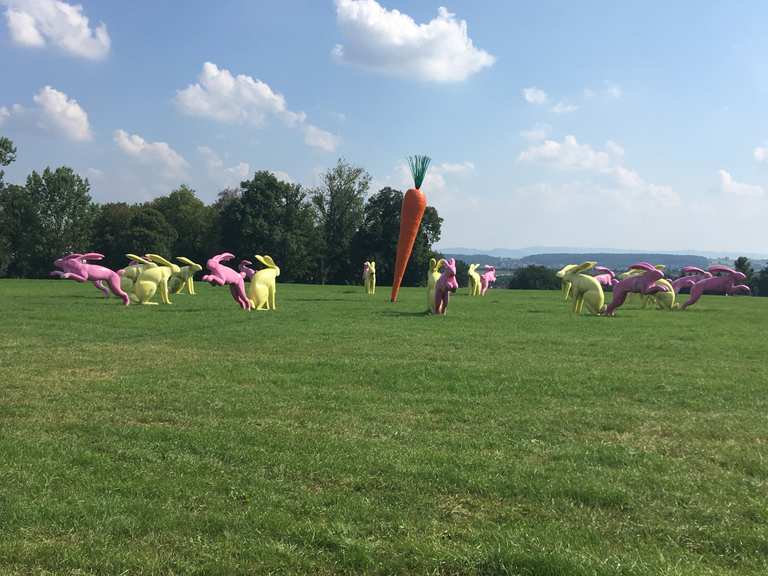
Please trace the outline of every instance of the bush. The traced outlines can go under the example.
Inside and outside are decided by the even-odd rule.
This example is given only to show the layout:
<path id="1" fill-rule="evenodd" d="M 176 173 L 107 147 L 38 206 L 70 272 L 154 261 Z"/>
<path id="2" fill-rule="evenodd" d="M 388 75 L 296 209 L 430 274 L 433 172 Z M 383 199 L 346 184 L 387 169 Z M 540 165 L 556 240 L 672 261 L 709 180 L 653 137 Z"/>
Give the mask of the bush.
<path id="1" fill-rule="evenodd" d="M 514 289 L 539 290 L 559 290 L 561 286 L 561 281 L 556 275 L 556 271 L 547 267 L 535 265 L 531 265 L 515 270 L 507 288 Z"/>

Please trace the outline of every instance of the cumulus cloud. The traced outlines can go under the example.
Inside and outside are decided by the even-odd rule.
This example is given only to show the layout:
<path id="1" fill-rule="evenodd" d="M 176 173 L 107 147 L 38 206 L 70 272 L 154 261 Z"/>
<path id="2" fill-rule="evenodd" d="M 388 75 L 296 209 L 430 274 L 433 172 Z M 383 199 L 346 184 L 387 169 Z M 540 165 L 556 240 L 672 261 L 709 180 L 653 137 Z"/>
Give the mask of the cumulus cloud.
<path id="1" fill-rule="evenodd" d="M 752 197 L 757 198 L 762 197 L 765 193 L 764 189 L 758 185 L 753 185 L 735 181 L 730 173 L 722 169 L 718 170 L 719 184 L 721 192 L 730 195 L 745 197 Z"/>
<path id="2" fill-rule="evenodd" d="M 753 155 L 756 161 L 762 163 L 768 161 L 768 147 L 761 147 L 759 146 L 753 149 Z"/>
<path id="3" fill-rule="evenodd" d="M 197 150 L 204 160 L 210 177 L 222 186 L 229 186 L 237 184 L 247 178 L 250 172 L 250 167 L 248 163 L 244 162 L 240 162 L 235 165 L 227 167 L 224 162 L 216 152 L 211 148 L 207 146 L 199 146 Z"/>
<path id="4" fill-rule="evenodd" d="M 87 114 L 74 99 L 70 99 L 66 94 L 49 86 L 45 86 L 33 98 L 40 110 L 40 124 L 44 127 L 54 129 L 73 141 L 85 141 L 93 139 Z"/>
<path id="5" fill-rule="evenodd" d="M 557 114 L 564 114 L 573 112 L 579 109 L 579 106 L 562 101 L 559 101 L 556 105 L 552 107 L 552 111 Z"/>
<path id="6" fill-rule="evenodd" d="M 218 67 L 215 63 L 205 62 L 198 78 L 198 82 L 178 91 L 175 100 L 178 107 L 182 112 L 190 115 L 204 117 L 227 123 L 246 123 L 256 127 L 263 126 L 268 117 L 275 117 L 290 127 L 299 127 L 304 131 L 305 141 L 308 145 L 327 151 L 334 151 L 339 142 L 339 138 L 308 123 L 305 112 L 296 112 L 289 109 L 284 96 L 272 90 L 270 86 L 264 82 L 242 74 L 235 76 L 227 69 Z"/>
<path id="7" fill-rule="evenodd" d="M 620 99 L 623 95 L 623 91 L 620 85 L 609 81 L 605 81 L 602 88 L 585 88 L 583 91 L 583 95 L 585 99 L 591 99 L 600 96 L 607 99 Z"/>
<path id="8" fill-rule="evenodd" d="M 185 159 L 165 142 L 148 142 L 137 134 L 130 134 L 119 128 L 113 133 L 114 141 L 123 152 L 144 164 L 162 167 L 165 176 L 172 178 L 184 176 L 188 165 Z"/>
<path id="9" fill-rule="evenodd" d="M 412 17 L 397 10 L 388 10 L 374 0 L 336 0 L 337 22 L 346 44 L 337 44 L 331 53 L 338 61 L 349 63 L 386 74 L 436 82 L 460 82 L 495 63 L 494 56 L 476 47 L 468 34 L 466 20 L 459 20 L 444 7 L 439 7 L 437 16 L 427 23 L 417 24 Z"/>
<path id="10" fill-rule="evenodd" d="M 527 87 L 521 91 L 523 98 L 529 103 L 539 105 L 548 103 L 549 97 L 545 91 L 536 87 Z"/>
<path id="11" fill-rule="evenodd" d="M 94 60 L 104 59 L 110 51 L 111 42 L 105 23 L 100 23 L 96 28 L 91 28 L 89 19 L 83 12 L 82 6 L 69 4 L 60 0 L 0 0 L 6 6 L 5 17 L 12 41 L 22 46 L 40 48 L 51 45 L 73 56 Z"/>
<path id="12" fill-rule="evenodd" d="M 624 149 L 615 142 L 609 141 L 603 150 L 598 150 L 587 144 L 580 144 L 573 135 L 567 135 L 562 142 L 547 139 L 543 143 L 532 145 L 522 151 L 518 157 L 519 162 L 552 166 L 561 170 L 580 172 L 607 178 L 611 189 L 619 189 L 626 197 L 636 200 L 648 199 L 664 206 L 679 206 L 680 198 L 671 187 L 648 183 L 635 171 L 624 166 Z"/>
<path id="13" fill-rule="evenodd" d="M 306 144 L 312 147 L 318 148 L 327 152 L 332 152 L 336 149 L 340 142 L 340 138 L 337 136 L 327 131 L 321 129 L 308 123 L 304 128 L 305 135 L 304 140 Z"/>

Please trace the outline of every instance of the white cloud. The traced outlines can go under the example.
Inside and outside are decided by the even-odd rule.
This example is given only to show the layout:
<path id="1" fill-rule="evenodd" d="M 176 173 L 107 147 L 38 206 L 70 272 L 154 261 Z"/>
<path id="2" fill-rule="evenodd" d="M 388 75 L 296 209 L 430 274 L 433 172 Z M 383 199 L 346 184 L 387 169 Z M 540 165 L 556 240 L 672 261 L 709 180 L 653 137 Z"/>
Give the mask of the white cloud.
<path id="1" fill-rule="evenodd" d="M 3 106 L 1 107 L 0 108 L 0 126 L 9 118 L 11 114 L 10 110 L 7 107 Z"/>
<path id="2" fill-rule="evenodd" d="M 605 94 L 609 97 L 615 99 L 619 99 L 623 96 L 623 92 L 620 86 L 616 84 L 610 83 L 606 83 Z"/>
<path id="3" fill-rule="evenodd" d="M 238 184 L 247 178 L 250 172 L 250 167 L 248 163 L 242 162 L 232 166 L 226 167 L 224 162 L 214 150 L 206 146 L 199 146 L 197 149 L 205 161 L 209 176 L 219 184 L 226 187 Z"/>
<path id="4" fill-rule="evenodd" d="M 337 21 L 347 44 L 337 44 L 331 53 L 337 60 L 357 65 L 386 74 L 436 82 L 460 82 L 485 68 L 493 65 L 495 58 L 486 51 L 476 48 L 468 35 L 466 20 L 459 20 L 444 7 L 439 7 L 437 16 L 426 24 L 417 24 L 412 17 L 397 10 L 388 10 L 374 0 L 336 0 Z"/>
<path id="5" fill-rule="evenodd" d="M 340 142 L 339 137 L 329 132 L 307 123 L 304 128 L 305 135 L 304 140 L 307 145 L 329 152 L 334 152 Z"/>
<path id="6" fill-rule="evenodd" d="M 220 68 L 215 64 L 206 61 L 199 76 L 199 82 L 177 92 L 176 102 L 180 109 L 187 114 L 211 118 L 228 123 L 247 122 L 261 127 L 268 115 L 274 115 L 289 124 L 301 123 L 306 119 L 304 113 L 289 111 L 284 96 L 275 92 L 265 83 L 246 75 L 233 76 L 229 70 Z"/>
<path id="7" fill-rule="evenodd" d="M 528 130 L 524 130 L 519 133 L 525 139 L 532 142 L 543 140 L 547 138 L 551 131 L 552 127 L 548 124 L 536 124 L 534 127 Z"/>
<path id="8" fill-rule="evenodd" d="M 186 160 L 165 142 L 148 142 L 136 134 L 129 134 L 121 129 L 114 131 L 114 141 L 123 152 L 135 158 L 142 163 L 163 167 L 165 177 L 175 178 L 184 176 L 188 165 Z"/>
<path id="9" fill-rule="evenodd" d="M 768 161 L 768 147 L 761 147 L 759 146 L 753 149 L 753 155 L 756 161 L 763 163 Z"/>
<path id="10" fill-rule="evenodd" d="M 721 192 L 730 195 L 745 197 L 762 197 L 765 193 L 764 189 L 758 185 L 753 185 L 734 181 L 732 175 L 723 169 L 718 170 L 719 183 Z"/>
<path id="11" fill-rule="evenodd" d="M 70 99 L 67 95 L 49 86 L 45 86 L 33 98 L 40 109 L 40 124 L 44 127 L 52 127 L 73 141 L 85 141 L 93 139 L 87 114 L 74 99 Z"/>
<path id="12" fill-rule="evenodd" d="M 339 142 L 339 138 L 306 122 L 306 113 L 289 110 L 284 96 L 276 92 L 264 82 L 242 74 L 235 76 L 227 69 L 219 68 L 215 63 L 205 62 L 198 78 L 199 82 L 176 92 L 176 104 L 182 112 L 190 115 L 211 118 L 224 123 L 247 123 L 257 127 L 262 127 L 268 117 L 276 117 L 289 126 L 299 126 L 304 130 L 306 144 L 327 151 L 334 151 Z"/>
<path id="13" fill-rule="evenodd" d="M 275 170 L 277 171 L 273 171 L 274 176 L 279 180 L 284 182 L 293 184 L 295 181 L 289 174 L 283 171 Z"/>
<path id="14" fill-rule="evenodd" d="M 88 177 L 92 179 L 98 179 L 96 180 L 103 178 L 104 174 L 105 173 L 101 170 L 96 168 L 89 167 L 87 170 Z"/>
<path id="15" fill-rule="evenodd" d="M 69 4 L 59 0 L 0 0 L 6 7 L 5 18 L 12 40 L 21 46 L 42 48 L 50 44 L 71 55 L 88 59 L 97 60 L 105 58 L 110 50 L 111 42 L 105 23 L 100 23 L 94 30 L 90 25 L 88 17 L 84 14 L 82 6 Z"/>
<path id="16" fill-rule="evenodd" d="M 545 91 L 536 87 L 527 87 L 521 91 L 523 98 L 529 103 L 539 105 L 544 104 L 548 102 L 549 98 Z"/>
<path id="17" fill-rule="evenodd" d="M 540 144 L 530 146 L 521 152 L 518 158 L 519 162 L 547 165 L 566 171 L 582 172 L 608 178 L 608 189 L 618 189 L 619 193 L 633 200 L 643 201 L 649 200 L 666 207 L 680 205 L 680 198 L 671 187 L 648 183 L 635 171 L 624 166 L 624 148 L 612 141 L 607 142 L 604 150 L 597 150 L 587 144 L 580 144 L 573 135 L 567 135 L 562 142 L 547 140 Z"/>
<path id="18" fill-rule="evenodd" d="M 562 101 L 559 101 L 554 107 L 553 105 L 552 111 L 557 114 L 564 114 L 573 112 L 579 109 L 579 106 Z"/>
<path id="19" fill-rule="evenodd" d="M 597 89 L 591 88 L 585 88 L 583 91 L 583 97 L 586 99 L 591 99 L 600 96 L 607 99 L 620 99 L 623 95 L 623 89 L 617 84 L 609 81 L 605 81 L 602 88 Z"/>

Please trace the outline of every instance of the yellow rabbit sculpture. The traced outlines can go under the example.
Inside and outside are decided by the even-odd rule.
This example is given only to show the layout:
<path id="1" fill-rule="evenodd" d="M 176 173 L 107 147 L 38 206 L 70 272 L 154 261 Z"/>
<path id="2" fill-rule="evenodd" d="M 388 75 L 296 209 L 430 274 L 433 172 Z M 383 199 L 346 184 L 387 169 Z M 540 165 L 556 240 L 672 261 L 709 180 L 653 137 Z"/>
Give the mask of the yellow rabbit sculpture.
<path id="1" fill-rule="evenodd" d="M 276 277 L 280 275 L 280 268 L 276 265 L 271 257 L 266 255 L 265 256 L 255 255 L 256 260 L 263 264 L 266 268 L 257 271 L 251 279 L 248 297 L 251 302 L 253 308 L 257 310 L 276 310 Z"/>
<path id="2" fill-rule="evenodd" d="M 479 273 L 475 270 L 481 265 L 477 264 L 470 264 L 468 269 L 469 289 L 469 296 L 477 296 L 481 295 L 481 282 Z"/>
<path id="3" fill-rule="evenodd" d="M 161 301 L 166 304 L 171 304 L 169 296 L 168 280 L 175 274 L 180 273 L 180 267 L 155 254 L 148 254 L 146 259 L 133 254 L 127 254 L 128 258 L 145 266 L 144 270 L 140 273 L 133 286 L 133 292 L 129 295 L 134 302 L 150 305 L 158 304 L 150 301 L 154 294 L 159 290 Z"/>
<path id="4" fill-rule="evenodd" d="M 186 288 L 188 294 L 192 295 L 196 294 L 194 286 L 194 274 L 202 270 L 202 266 L 185 257 L 177 257 L 175 259 L 187 265 L 180 268 L 180 272 L 172 276 L 168 282 L 170 294 L 180 294 Z"/>
<path id="5" fill-rule="evenodd" d="M 594 277 L 581 273 L 594 267 L 597 263 L 593 261 L 589 261 L 578 265 L 570 265 L 566 266 L 557 272 L 557 276 L 569 284 L 569 292 L 573 300 L 572 312 L 580 314 L 585 304 L 590 313 L 596 315 L 601 313 L 605 307 L 605 301 L 603 289 L 600 283 Z"/>

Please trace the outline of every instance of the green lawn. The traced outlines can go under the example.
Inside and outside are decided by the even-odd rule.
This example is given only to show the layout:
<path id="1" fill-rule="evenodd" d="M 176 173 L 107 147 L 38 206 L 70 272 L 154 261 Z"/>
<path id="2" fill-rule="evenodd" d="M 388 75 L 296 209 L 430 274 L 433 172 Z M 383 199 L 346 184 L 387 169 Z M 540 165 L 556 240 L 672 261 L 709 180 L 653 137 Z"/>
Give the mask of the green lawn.
<path id="1" fill-rule="evenodd" d="M 768 299 L 706 296 L 687 312 L 658 312 L 627 305 L 613 318 L 573 317 L 557 292 L 491 291 L 485 298 L 453 297 L 447 318 L 426 316 L 425 289 L 404 289 L 399 303 L 390 305 L 386 288 L 367 298 L 360 287 L 279 285 L 277 312 L 241 312 L 226 290 L 198 283 L 199 296 L 178 295 L 171 306 L 124 306 L 101 297 L 94 287 L 63 281 L 0 281 L 0 574 L 358 574 L 685 575 L 768 574 L 768 372 L 766 336 Z"/>

